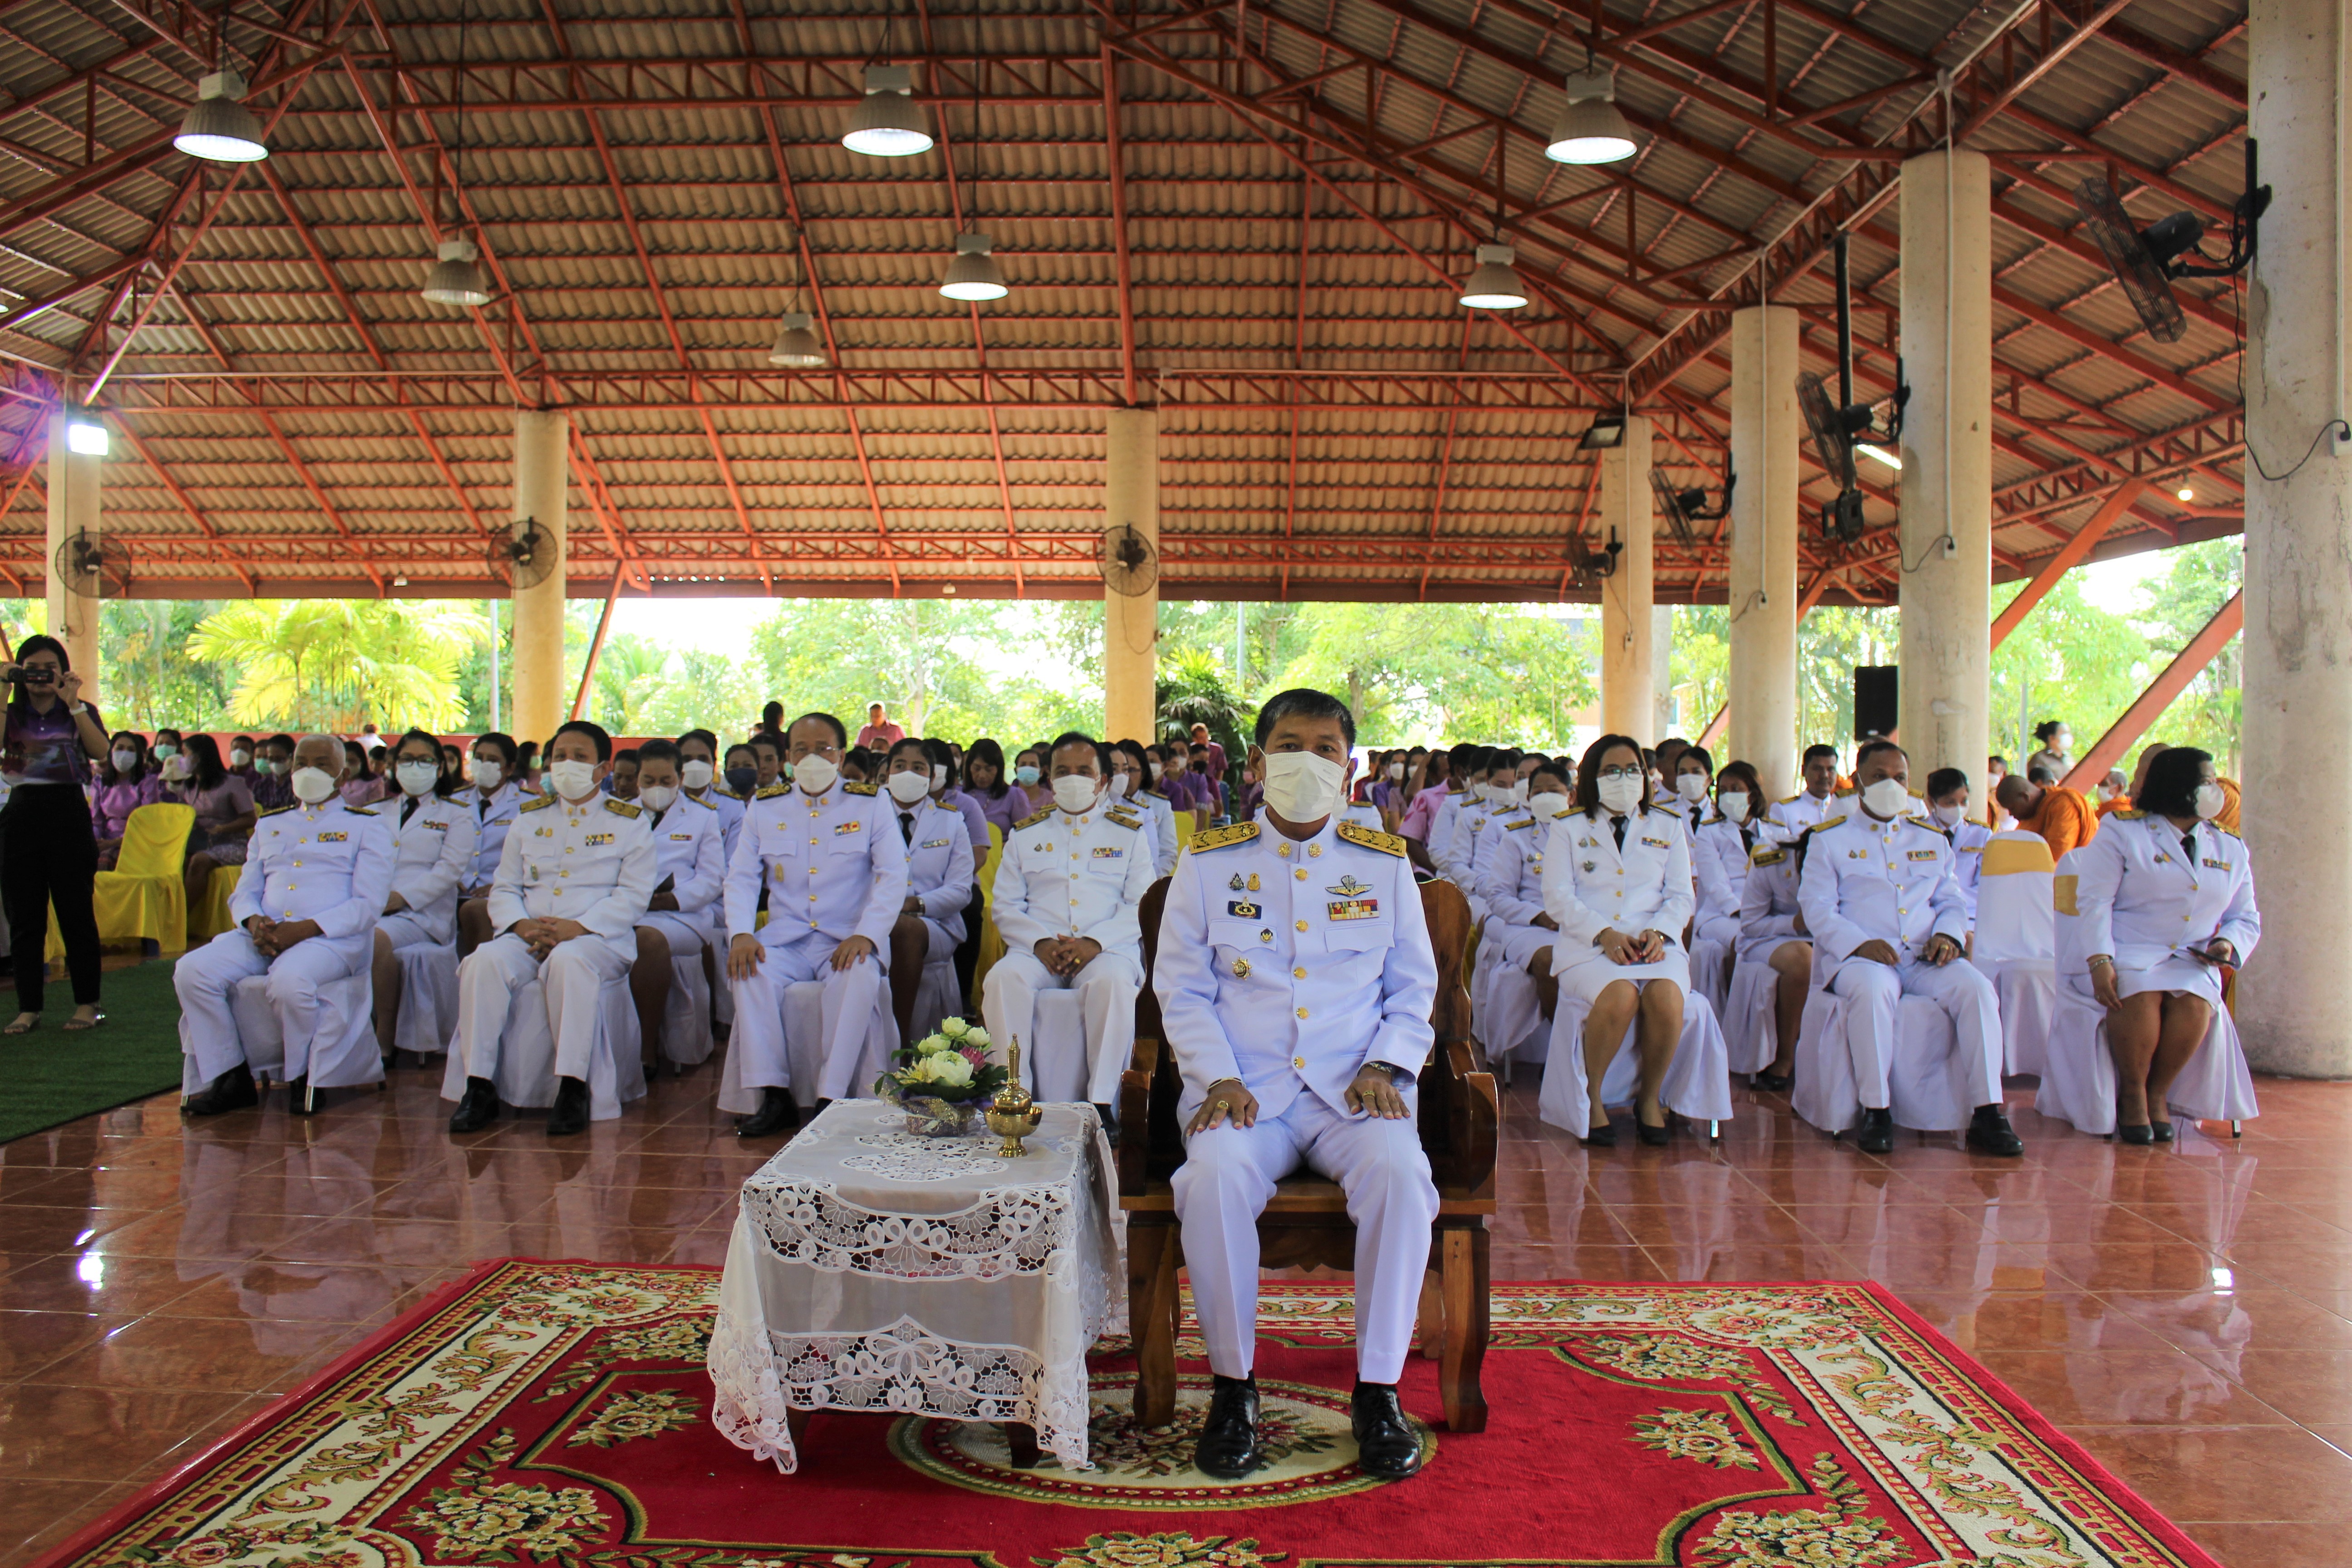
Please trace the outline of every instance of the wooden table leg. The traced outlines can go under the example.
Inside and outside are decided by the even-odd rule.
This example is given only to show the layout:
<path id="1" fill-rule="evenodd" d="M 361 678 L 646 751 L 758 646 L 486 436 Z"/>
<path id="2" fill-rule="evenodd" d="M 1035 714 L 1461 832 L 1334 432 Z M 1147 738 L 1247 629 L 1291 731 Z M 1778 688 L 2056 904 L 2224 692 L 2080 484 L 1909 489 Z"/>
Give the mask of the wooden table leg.
<path id="1" fill-rule="evenodd" d="M 1488 1412 L 1481 1384 L 1482 1364 L 1490 1334 L 1489 1300 L 1489 1235 L 1482 1224 L 1443 1231 L 1442 1288 L 1445 1301 L 1445 1339 L 1440 1364 L 1441 1393 L 1448 1430 L 1458 1433 L 1484 1431 Z"/>
<path id="2" fill-rule="evenodd" d="M 1129 1223 L 1129 1315 L 1138 1365 L 1138 1383 L 1133 1409 L 1138 1424 L 1148 1428 L 1171 1425 L 1176 1414 L 1175 1346 L 1179 1301 L 1178 1274 L 1181 1260 L 1181 1230 L 1172 1224 Z"/>
<path id="3" fill-rule="evenodd" d="M 805 1463 L 807 1457 L 804 1440 L 814 1412 L 803 1408 L 788 1406 L 786 1413 L 787 1432 L 796 1455 L 801 1462 Z"/>
<path id="4" fill-rule="evenodd" d="M 1026 1423 L 1009 1422 L 1000 1424 L 1007 1443 L 1011 1468 L 1020 1471 L 1035 1468 L 1041 1458 L 1041 1450 L 1034 1427 Z"/>

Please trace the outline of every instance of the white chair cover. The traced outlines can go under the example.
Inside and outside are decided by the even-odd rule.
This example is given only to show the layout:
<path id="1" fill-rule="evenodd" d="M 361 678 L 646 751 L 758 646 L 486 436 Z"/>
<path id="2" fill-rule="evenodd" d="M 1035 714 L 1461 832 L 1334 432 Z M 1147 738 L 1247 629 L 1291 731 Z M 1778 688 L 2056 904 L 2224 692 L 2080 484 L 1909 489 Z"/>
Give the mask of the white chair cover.
<path id="1" fill-rule="evenodd" d="M 1732 944 L 1713 938 L 1696 938 L 1689 945 L 1688 961 L 1692 989 L 1706 997 L 1719 1020 L 1726 1016 L 1731 966 Z"/>
<path id="2" fill-rule="evenodd" d="M 1702 995 L 1685 992 L 1684 1026 L 1659 1098 L 1666 1109 L 1694 1121 L 1720 1122 L 1733 1118 L 1724 1038 L 1712 1008 Z M 1589 1128 L 1589 1097 L 1581 1038 L 1588 1005 L 1564 987 L 1550 1032 L 1545 1075 L 1538 1103 L 1540 1120 L 1582 1135 Z M 1601 1098 L 1604 1106 L 1632 1104 L 1638 1082 L 1637 1025 L 1629 1026 L 1623 1044 L 1604 1075 Z"/>
<path id="3" fill-rule="evenodd" d="M 1925 996 L 1905 995 L 1896 1010 L 1900 1040 L 1889 1076 L 1893 1118 L 1901 1126 L 1927 1131 L 1954 1131 L 1968 1127 L 1973 1114 L 1976 1092 L 1959 1078 L 1954 1059 L 1956 1042 L 1951 1022 L 1942 1009 Z M 1861 1103 L 1846 1040 L 1846 1002 L 1822 987 L 1811 992 L 1802 1016 L 1795 1057 L 1791 1108 L 1801 1120 L 1832 1134 L 1851 1131 L 1860 1114 Z"/>
<path id="4" fill-rule="evenodd" d="M 672 953 L 672 982 L 662 1014 L 660 1048 L 663 1058 L 680 1068 L 698 1065 L 707 1060 L 715 1049 L 710 985 L 704 973 L 701 952 Z"/>
<path id="5" fill-rule="evenodd" d="M 501 1038 L 499 1066 L 493 1080 L 501 1104 L 517 1110 L 551 1107 L 555 1098 L 555 1046 L 541 981 L 535 977 L 511 994 Z M 602 986 L 597 998 L 598 1035 L 592 1047 L 589 1079 L 592 1121 L 617 1119 L 624 1104 L 646 1093 L 642 1061 L 642 1037 L 625 971 Z M 466 1065 L 462 1052 L 449 1048 L 441 1097 L 452 1102 L 462 1100 L 467 1087 Z"/>
<path id="6" fill-rule="evenodd" d="M 1541 1062 L 1549 1049 L 1549 1026 L 1542 1017 L 1536 980 L 1521 966 L 1497 966 L 1488 982 L 1483 1026 L 1478 1033 L 1490 1066 L 1499 1068 L 1508 1084 L 1515 1061 Z"/>
<path id="7" fill-rule="evenodd" d="M 457 1015 L 457 955 L 454 942 L 445 945 L 417 943 L 394 951 L 402 980 L 401 1005 L 394 1028 L 394 1048 L 422 1055 L 436 1055 L 448 1051 L 455 1032 Z"/>
<path id="8" fill-rule="evenodd" d="M 1034 1094 L 1038 1100 L 1056 1103 L 1087 1101 L 1089 1067 L 1083 1016 L 1076 988 L 1054 989 L 1036 993 L 1033 1020 Z"/>
<path id="9" fill-rule="evenodd" d="M 320 1027 L 306 1055 L 290 1060 L 279 1020 L 267 995 L 267 973 L 243 978 L 230 992 L 231 1011 L 247 1054 L 247 1066 L 256 1076 L 286 1079 L 307 1075 L 313 1089 L 341 1088 L 383 1081 L 384 1074 L 373 1031 L 372 978 L 367 969 L 320 987 Z M 195 1093 L 208 1086 L 197 1078 L 196 1055 L 184 1051 L 184 1093 Z"/>
<path id="10" fill-rule="evenodd" d="M 2011 829 L 1992 836 L 1983 849 L 1971 960 L 1993 983 L 2000 1002 L 2004 1038 L 2004 1071 L 2011 1076 L 2042 1073 L 2055 1000 L 2056 956 L 2053 887 L 2055 868 L 2046 842 L 2037 834 Z"/>
<path id="11" fill-rule="evenodd" d="M 1769 1068 L 1778 1051 L 1776 1002 L 1777 975 L 1769 963 L 1744 961 L 1736 964 L 1722 1017 L 1729 1071 L 1736 1073 L 1756 1073 Z"/>
<path id="12" fill-rule="evenodd" d="M 936 1031 L 945 1017 L 964 1015 L 965 1005 L 951 952 L 947 956 L 925 964 L 918 986 L 912 1021 L 918 1040 Z"/>
<path id="13" fill-rule="evenodd" d="M 813 1109 L 824 1060 L 824 982 L 811 979 L 786 985 L 782 1008 L 792 1092 L 803 1113 Z M 866 1098 L 900 1043 L 887 984 L 879 987 L 850 1082 L 853 1098 Z M 741 1052 L 730 1049 L 726 1056 L 717 1104 L 721 1111 L 737 1114 L 756 1112 L 761 1100 L 761 1091 L 744 1087 L 739 1076 Z"/>

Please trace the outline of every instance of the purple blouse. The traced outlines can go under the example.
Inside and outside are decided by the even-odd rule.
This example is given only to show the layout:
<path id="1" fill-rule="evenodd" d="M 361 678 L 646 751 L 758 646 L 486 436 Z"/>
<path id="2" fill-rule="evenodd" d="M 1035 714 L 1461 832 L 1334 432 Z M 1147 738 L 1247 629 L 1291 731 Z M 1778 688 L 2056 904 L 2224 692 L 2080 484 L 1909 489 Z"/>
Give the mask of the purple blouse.
<path id="1" fill-rule="evenodd" d="M 5 709 L 5 742 L 0 748 L 0 770 L 13 784 L 68 784 L 86 786 L 91 778 L 91 770 L 74 716 L 79 702 L 70 705 L 61 699 L 54 702 L 46 714 L 36 710 L 29 702 L 11 702 Z M 91 720 L 103 733 L 106 725 L 92 705 Z"/>
<path id="2" fill-rule="evenodd" d="M 226 824 L 254 810 L 252 795 L 244 780 L 226 775 L 220 784 L 209 789 L 200 789 L 191 782 L 171 787 L 171 796 L 194 808 L 197 826 L 209 835 Z"/>
<path id="3" fill-rule="evenodd" d="M 983 791 L 973 792 L 965 797 L 976 802 L 984 822 L 995 825 L 1009 842 L 1014 824 L 1030 814 L 1025 795 L 1017 784 L 1008 783 L 1003 795 L 992 797 Z"/>
<path id="4" fill-rule="evenodd" d="M 940 803 L 959 812 L 965 819 L 971 846 L 978 854 L 984 855 L 990 850 L 989 823 L 985 813 L 978 800 L 960 788 L 951 787 L 940 795 Z"/>
<path id="5" fill-rule="evenodd" d="M 135 780 L 125 779 L 114 784 L 100 785 L 95 792 L 92 806 L 93 830 L 100 839 L 121 839 L 125 832 L 128 816 L 139 806 L 164 802 L 164 786 L 159 775 L 147 772 Z"/>

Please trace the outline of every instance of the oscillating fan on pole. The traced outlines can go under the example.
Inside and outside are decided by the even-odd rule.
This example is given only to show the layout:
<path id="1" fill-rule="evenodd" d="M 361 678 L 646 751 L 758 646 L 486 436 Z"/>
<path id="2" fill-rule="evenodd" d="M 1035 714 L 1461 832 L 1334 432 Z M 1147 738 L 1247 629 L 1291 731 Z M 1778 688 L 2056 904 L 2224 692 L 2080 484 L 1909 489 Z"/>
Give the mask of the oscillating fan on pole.
<path id="1" fill-rule="evenodd" d="M 556 569 L 562 550 L 551 531 L 540 525 L 533 517 L 513 521 L 505 535 L 492 537 L 486 550 L 486 561 L 492 576 L 508 582 L 510 591 L 520 593 L 541 584 Z"/>
<path id="2" fill-rule="evenodd" d="M 126 595 L 131 581 L 131 556 L 126 547 L 113 538 L 78 530 L 63 538 L 53 556 L 52 570 L 57 580 L 70 595 L 84 598 L 117 598 Z"/>
<path id="3" fill-rule="evenodd" d="M 1658 509 L 1667 521 L 1671 533 L 1680 544 L 1692 545 L 1697 542 L 1694 523 L 1721 520 L 1728 514 L 1737 479 L 1727 463 L 1721 502 L 1710 507 L 1705 488 L 1676 488 L 1656 467 L 1650 469 L 1650 479 Z"/>
<path id="4" fill-rule="evenodd" d="M 1119 523 L 1104 531 L 1099 562 L 1106 588 L 1123 596 L 1138 596 L 1150 591 L 1156 583 L 1159 567 L 1158 553 L 1151 541 L 1131 523 Z"/>

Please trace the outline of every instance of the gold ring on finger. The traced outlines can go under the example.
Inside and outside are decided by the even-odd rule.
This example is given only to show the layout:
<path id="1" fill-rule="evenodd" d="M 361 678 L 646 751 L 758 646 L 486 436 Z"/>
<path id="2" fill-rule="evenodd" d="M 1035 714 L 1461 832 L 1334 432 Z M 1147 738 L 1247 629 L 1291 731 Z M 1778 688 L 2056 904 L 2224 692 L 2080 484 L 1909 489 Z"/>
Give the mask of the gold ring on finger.
<path id="1" fill-rule="evenodd" d="M 1230 1110 L 1229 1101 L 1223 1100 L 1213 1102 L 1212 1110 L 1222 1112 Z"/>

